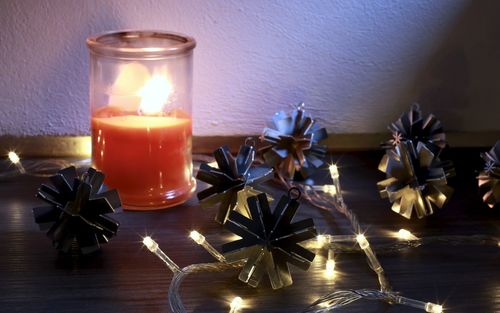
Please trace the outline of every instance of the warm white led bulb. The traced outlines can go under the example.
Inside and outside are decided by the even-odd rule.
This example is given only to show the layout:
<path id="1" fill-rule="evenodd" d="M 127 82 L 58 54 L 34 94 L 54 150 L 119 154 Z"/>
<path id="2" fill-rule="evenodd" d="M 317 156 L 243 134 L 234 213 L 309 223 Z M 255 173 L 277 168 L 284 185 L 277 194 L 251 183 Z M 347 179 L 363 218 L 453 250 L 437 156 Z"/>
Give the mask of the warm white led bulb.
<path id="1" fill-rule="evenodd" d="M 333 196 L 336 195 L 337 191 L 336 187 L 334 186 L 336 185 L 323 185 L 322 190 L 324 192 L 329 194 Z"/>
<path id="2" fill-rule="evenodd" d="M 20 159 L 16 152 L 12 151 L 8 152 L 8 157 L 10 161 L 14 164 L 16 164 L 20 162 Z"/>
<path id="3" fill-rule="evenodd" d="M 362 249 L 364 250 L 368 248 L 369 247 L 369 243 L 366 238 L 363 234 L 358 234 L 356 237 L 356 239 L 361 248 Z"/>
<path id="4" fill-rule="evenodd" d="M 332 179 L 334 180 L 339 178 L 339 174 L 338 169 L 336 165 L 337 164 L 333 164 L 329 166 L 329 168 L 330 174 Z"/>
<path id="5" fill-rule="evenodd" d="M 195 242 L 199 245 L 203 247 L 206 251 L 216 258 L 217 260 L 221 262 L 225 262 L 225 257 L 219 252 L 208 242 L 204 236 L 195 230 L 193 230 L 192 232 L 191 230 L 189 237 Z"/>
<path id="6" fill-rule="evenodd" d="M 26 172 L 25 168 L 23 166 L 20 161 L 20 158 L 15 151 L 11 151 L 9 152 L 8 153 L 8 157 L 11 162 L 15 165 L 21 174 L 25 174 Z"/>
<path id="7" fill-rule="evenodd" d="M 398 233 L 398 237 L 401 239 L 406 240 L 414 240 L 419 239 L 409 231 L 405 229 L 400 229 Z"/>
<path id="8" fill-rule="evenodd" d="M 323 246 L 325 243 L 326 245 L 327 240 L 327 236 L 325 235 L 320 235 L 322 234 L 318 235 L 317 236 L 316 238 L 318 245 Z"/>
<path id="9" fill-rule="evenodd" d="M 190 238 L 198 244 L 202 245 L 205 241 L 205 237 L 195 230 L 194 230 L 190 232 Z"/>
<path id="10" fill-rule="evenodd" d="M 425 308 L 426 312 L 433 313 L 442 313 L 443 311 L 443 309 L 441 305 L 435 304 L 428 302 L 427 304 L 426 302 Z"/>
<path id="11" fill-rule="evenodd" d="M 237 296 L 238 297 L 234 297 L 230 304 L 230 313 L 234 313 L 239 311 L 241 308 L 243 303 L 243 299 L 241 297 Z"/>
<path id="12" fill-rule="evenodd" d="M 149 236 L 147 236 L 143 238 L 143 243 L 151 252 L 155 252 L 158 248 L 158 244 Z"/>

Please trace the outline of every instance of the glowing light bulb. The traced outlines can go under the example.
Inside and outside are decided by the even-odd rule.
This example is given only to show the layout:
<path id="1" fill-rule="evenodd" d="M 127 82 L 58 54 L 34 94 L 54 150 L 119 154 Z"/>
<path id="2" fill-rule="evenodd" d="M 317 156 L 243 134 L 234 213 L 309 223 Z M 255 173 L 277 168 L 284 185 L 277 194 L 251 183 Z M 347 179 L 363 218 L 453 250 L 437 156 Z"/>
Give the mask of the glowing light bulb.
<path id="1" fill-rule="evenodd" d="M 323 235 L 319 234 L 321 235 L 317 235 L 316 239 L 318 244 L 320 247 L 327 243 L 327 235 Z"/>
<path id="2" fill-rule="evenodd" d="M 364 250 L 368 248 L 369 247 L 369 243 L 366 238 L 363 234 L 358 234 L 356 237 L 356 239 L 362 250 Z"/>
<path id="3" fill-rule="evenodd" d="M 400 296 L 396 296 L 395 299 L 395 303 L 397 303 L 416 308 L 424 310 L 427 312 L 432 313 L 442 313 L 444 308 L 440 305 L 428 302 L 424 302 Z"/>
<path id="4" fill-rule="evenodd" d="M 323 185 L 322 191 L 326 193 L 328 193 L 333 196 L 336 195 L 337 191 L 336 186 L 334 185 Z"/>
<path id="5" fill-rule="evenodd" d="M 205 237 L 195 230 L 194 230 L 190 232 L 190 238 L 198 244 L 201 245 L 205 242 Z"/>
<path id="6" fill-rule="evenodd" d="M 149 250 L 154 253 L 158 248 L 158 244 L 149 236 L 147 236 L 143 238 L 143 243 L 146 247 Z"/>
<path id="7" fill-rule="evenodd" d="M 406 240 L 417 240 L 418 238 L 409 231 L 405 229 L 400 229 L 398 233 L 398 237 L 401 239 Z"/>
<path id="8" fill-rule="evenodd" d="M 14 164 L 16 164 L 20 162 L 20 159 L 16 152 L 12 151 L 11 150 L 8 154 L 8 157 L 10 161 Z"/>
<path id="9" fill-rule="evenodd" d="M 176 273 L 181 271 L 181 270 L 176 263 L 169 258 L 159 247 L 158 243 L 151 238 L 150 236 L 147 236 L 143 238 L 143 243 L 149 251 L 153 253 L 165 263 L 169 268 L 172 272 Z"/>
<path id="10" fill-rule="evenodd" d="M 331 164 L 329 167 L 330 174 L 332 179 L 335 180 L 339 178 L 339 174 L 337 165 L 335 164 Z"/>
<path id="11" fill-rule="evenodd" d="M 224 256 L 219 252 L 208 242 L 207 242 L 205 237 L 197 231 L 193 230 L 192 232 L 191 230 L 189 237 L 195 242 L 200 245 L 209 253 L 220 262 L 224 262 L 226 261 Z"/>
<path id="12" fill-rule="evenodd" d="M 240 297 L 238 296 L 233 298 L 230 304 L 230 309 L 229 313 L 234 313 L 239 312 L 243 304 L 243 299 Z"/>
<path id="13" fill-rule="evenodd" d="M 310 186 L 307 187 L 309 187 L 316 191 L 320 191 L 321 192 L 330 194 L 331 196 L 335 196 L 337 193 L 337 187 L 334 185 L 314 185 Z"/>
<path id="14" fill-rule="evenodd" d="M 427 304 L 426 302 L 425 308 L 426 312 L 433 313 L 442 313 L 443 311 L 443 309 L 441 305 L 435 304 L 428 302 Z"/>
<path id="15" fill-rule="evenodd" d="M 355 237 L 360 247 L 364 252 L 373 271 L 374 271 L 379 274 L 383 272 L 383 269 L 378 260 L 375 254 L 371 248 L 369 243 L 365 236 L 363 234 L 359 234 Z"/>
<path id="16" fill-rule="evenodd" d="M 20 158 L 16 152 L 12 151 L 11 151 L 9 152 L 8 153 L 8 157 L 10 161 L 14 164 L 21 174 L 25 174 L 27 172 L 21 163 Z"/>
<path id="17" fill-rule="evenodd" d="M 340 175 L 336 164 L 331 164 L 329 167 L 330 175 L 333 182 L 334 187 L 335 185 L 335 190 L 332 189 L 328 191 L 333 198 L 334 196 L 337 203 L 340 207 L 346 206 L 343 199 L 342 192 L 339 179 Z"/>

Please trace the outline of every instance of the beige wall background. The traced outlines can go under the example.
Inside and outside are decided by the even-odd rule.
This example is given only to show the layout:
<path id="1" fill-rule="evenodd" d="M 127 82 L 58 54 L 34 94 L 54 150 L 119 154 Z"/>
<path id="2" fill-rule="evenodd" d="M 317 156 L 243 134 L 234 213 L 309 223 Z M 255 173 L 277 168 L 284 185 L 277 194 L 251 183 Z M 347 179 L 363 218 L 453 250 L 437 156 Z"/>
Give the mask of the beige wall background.
<path id="1" fill-rule="evenodd" d="M 164 29 L 190 34 L 198 40 L 198 46 L 195 51 L 194 134 L 200 136 L 258 134 L 272 114 L 297 102 L 304 101 L 307 107 L 332 134 L 381 133 L 414 100 L 419 100 L 424 111 L 436 113 L 449 132 L 485 132 L 500 131 L 500 39 L 500 1 L 443 0 L 439 1 L 405 0 L 396 1 L 374 0 L 346 1 L 318 0 L 256 1 L 138 0 L 50 0 L 0 1 L 0 135 L 27 136 L 52 135 L 89 135 L 88 88 L 88 59 L 85 41 L 87 36 L 105 31 L 128 28 Z"/>

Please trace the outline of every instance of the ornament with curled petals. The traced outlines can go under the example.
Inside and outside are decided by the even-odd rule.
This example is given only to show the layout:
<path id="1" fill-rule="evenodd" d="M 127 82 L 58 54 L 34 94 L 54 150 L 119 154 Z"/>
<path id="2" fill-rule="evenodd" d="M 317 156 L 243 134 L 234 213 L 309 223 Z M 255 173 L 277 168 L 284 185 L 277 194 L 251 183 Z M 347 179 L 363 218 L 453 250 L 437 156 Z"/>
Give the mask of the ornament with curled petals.
<path id="1" fill-rule="evenodd" d="M 202 207 L 210 207 L 218 204 L 219 208 L 215 218 L 218 223 L 224 224 L 232 210 L 237 210 L 241 213 L 247 216 L 249 215 L 246 203 L 246 198 L 261 193 L 252 187 L 272 178 L 273 169 L 266 166 L 253 166 L 256 151 L 254 145 L 246 144 L 241 146 L 239 151 L 236 157 L 233 156 L 227 146 L 223 146 L 214 151 L 214 157 L 218 166 L 212 166 L 203 162 L 195 178 L 212 186 L 196 194 Z"/>
<path id="2" fill-rule="evenodd" d="M 116 235 L 119 226 L 119 222 L 106 215 L 114 212 L 116 208 L 122 206 L 117 190 L 101 191 L 104 178 L 103 173 L 90 168 L 82 175 L 78 176 L 75 167 L 72 166 L 59 171 L 56 175 L 50 177 L 53 187 L 42 184 L 38 191 L 37 197 L 50 204 L 50 206 L 33 208 L 35 222 L 39 224 L 41 229 L 48 229 L 47 236 L 52 239 L 54 247 L 63 252 L 68 252 L 75 242 L 83 254 L 87 254 L 100 249 L 100 244 L 108 242 L 110 238 Z"/>
<path id="3" fill-rule="evenodd" d="M 481 156 L 485 163 L 484 169 L 482 170 L 477 178 L 480 192 L 482 196 L 483 201 L 491 208 L 500 203 L 500 141 L 497 141 L 495 145 L 491 149 L 489 152 L 482 153 Z"/>
<path id="4" fill-rule="evenodd" d="M 420 141 L 415 148 L 411 140 L 397 144 L 393 150 L 387 150 L 379 165 L 379 169 L 387 175 L 387 179 L 377 183 L 380 193 L 383 198 L 388 198 L 392 205 L 392 210 L 409 219 L 414 210 L 418 218 L 430 215 L 434 212 L 434 207 L 441 208 L 449 199 L 453 191 L 453 189 L 447 185 L 447 177 L 452 176 L 454 173 L 451 162 L 443 162 L 439 160 L 429 148 L 429 147 Z"/>
<path id="5" fill-rule="evenodd" d="M 224 227 L 235 234 L 241 237 L 241 239 L 225 244 L 222 247 L 226 260 L 231 263 L 245 260 L 245 264 L 239 275 L 239 279 L 253 287 L 257 287 L 265 274 L 269 277 L 273 290 L 293 284 L 288 264 L 291 264 L 303 270 L 307 270 L 314 259 L 315 254 L 301 246 L 300 242 L 316 237 L 317 233 L 312 218 L 295 222 L 291 222 L 299 206 L 300 193 L 293 194 L 299 190 L 293 187 L 287 195 L 283 196 L 272 213 L 265 194 L 261 194 L 248 198 L 248 205 L 252 216 L 246 217 L 235 211 L 232 211 Z"/>
<path id="6" fill-rule="evenodd" d="M 419 141 L 424 144 L 437 156 L 441 150 L 445 148 L 447 144 L 446 140 L 446 136 L 444 132 L 440 121 L 435 116 L 431 114 L 425 117 L 423 115 L 418 104 L 414 103 L 408 112 L 403 113 L 397 121 L 391 124 L 388 128 L 392 133 L 392 138 L 382 145 L 386 149 L 391 149 L 405 141 L 411 141 L 416 147 Z"/>
<path id="7" fill-rule="evenodd" d="M 264 129 L 260 139 L 269 145 L 263 147 L 261 150 L 264 161 L 271 166 L 282 176 L 288 179 L 293 179 L 298 177 L 302 179 L 308 178 L 318 169 L 325 165 L 325 160 L 327 149 L 325 145 L 317 144 L 328 136 L 325 128 L 320 128 L 312 117 L 304 112 L 304 104 L 300 103 L 289 115 L 282 111 L 274 114 L 270 127 Z"/>

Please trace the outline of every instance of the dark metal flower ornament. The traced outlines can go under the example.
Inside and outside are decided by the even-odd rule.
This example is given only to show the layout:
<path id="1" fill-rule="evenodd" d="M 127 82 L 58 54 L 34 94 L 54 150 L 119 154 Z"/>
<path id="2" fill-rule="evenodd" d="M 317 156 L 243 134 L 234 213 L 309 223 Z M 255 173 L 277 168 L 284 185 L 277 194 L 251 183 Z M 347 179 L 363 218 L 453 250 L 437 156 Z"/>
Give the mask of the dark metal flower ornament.
<path id="1" fill-rule="evenodd" d="M 293 218 L 299 206 L 298 199 L 300 195 L 293 197 L 292 193 L 299 190 L 291 189 L 288 194 L 282 197 L 272 213 L 265 194 L 261 194 L 247 199 L 251 215 L 249 219 L 236 211 L 232 211 L 224 227 L 235 234 L 241 237 L 241 239 L 225 244 L 222 247 L 226 260 L 231 263 L 246 259 L 245 265 L 239 275 L 240 280 L 254 287 L 258 286 L 263 276 L 267 273 L 273 289 L 281 288 L 292 284 L 292 278 L 289 270 L 288 263 L 294 265 L 303 270 L 307 270 L 315 257 L 314 253 L 302 247 L 299 243 L 315 237 L 317 232 L 311 218 L 292 223 Z"/>
<path id="2" fill-rule="evenodd" d="M 425 144 L 436 156 L 440 150 L 445 148 L 447 144 L 446 140 L 446 136 L 444 132 L 440 121 L 435 116 L 431 114 L 424 118 L 418 104 L 414 103 L 411 107 L 409 112 L 404 112 L 397 121 L 391 124 L 388 128 L 392 133 L 392 138 L 382 145 L 385 149 L 391 149 L 405 141 L 411 141 L 416 147 L 419 141 Z"/>
<path id="3" fill-rule="evenodd" d="M 196 178 L 211 185 L 212 186 L 198 193 L 197 196 L 202 207 L 210 207 L 219 203 L 219 209 L 216 215 L 215 220 L 223 225 L 233 209 L 238 209 L 243 214 L 248 210 L 245 204 L 247 197 L 254 195 L 259 192 L 250 187 L 261 183 L 272 178 L 273 169 L 266 166 L 252 166 L 255 159 L 255 146 L 246 144 L 241 146 L 236 158 L 232 156 L 231 152 L 227 146 L 223 146 L 214 151 L 214 156 L 218 167 L 213 167 L 205 163 L 201 164 L 198 172 Z"/>
<path id="4" fill-rule="evenodd" d="M 481 154 L 482 159 L 485 161 L 485 166 L 483 171 L 481 171 L 478 177 L 478 181 L 479 189 L 481 193 L 483 201 L 491 208 L 500 203 L 500 141 L 497 141 L 490 151 Z"/>
<path id="5" fill-rule="evenodd" d="M 108 213 L 113 213 L 114 209 L 122 205 L 117 190 L 100 191 L 104 180 L 104 174 L 90 167 L 80 178 L 77 174 L 75 167 L 72 166 L 59 171 L 56 175 L 49 177 L 53 187 L 42 184 L 36 196 L 42 200 L 50 204 L 50 206 L 38 207 L 33 209 L 35 220 L 43 231 L 48 229 L 47 236 L 52 239 L 55 248 L 64 252 L 68 252 L 75 241 L 78 245 L 83 254 L 94 252 L 100 248 L 100 244 L 108 242 L 110 238 L 116 235 L 119 226 L 119 222 L 107 216 Z"/>
<path id="6" fill-rule="evenodd" d="M 267 164 L 275 168 L 277 172 L 287 179 L 294 179 L 297 171 L 303 179 L 312 175 L 315 170 L 325 165 L 325 160 L 327 149 L 325 145 L 318 144 L 318 142 L 326 138 L 327 133 L 325 128 L 320 128 L 312 117 L 304 112 L 304 105 L 302 102 L 291 114 L 287 114 L 282 111 L 277 113 L 273 117 L 272 122 L 269 128 L 265 128 L 261 136 L 261 140 L 269 144 L 261 149 L 263 158 Z"/>
<path id="7" fill-rule="evenodd" d="M 407 218 L 410 219 L 414 209 L 419 219 L 433 213 L 433 206 L 441 208 L 452 194 L 453 189 L 447 185 L 447 177 L 452 176 L 454 172 L 450 162 L 441 162 L 427 146 L 420 141 L 416 148 L 410 140 L 396 145 L 395 149 L 387 151 L 379 165 L 379 169 L 387 175 L 387 179 L 377 183 L 382 198 L 388 198 L 392 204 L 392 210 Z"/>

